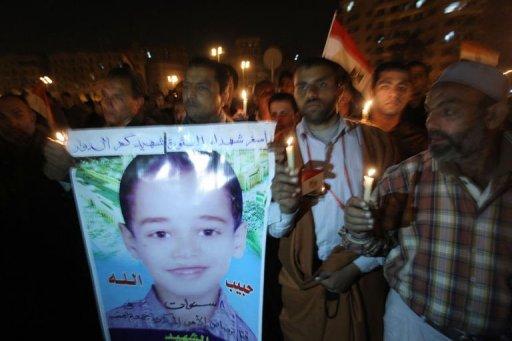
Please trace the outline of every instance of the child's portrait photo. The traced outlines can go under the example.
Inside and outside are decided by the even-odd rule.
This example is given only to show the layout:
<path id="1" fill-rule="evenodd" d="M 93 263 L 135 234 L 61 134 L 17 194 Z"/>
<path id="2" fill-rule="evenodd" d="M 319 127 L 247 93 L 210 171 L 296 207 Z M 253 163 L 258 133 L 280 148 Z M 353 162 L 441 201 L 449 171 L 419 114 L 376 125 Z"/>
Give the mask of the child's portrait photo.
<path id="1" fill-rule="evenodd" d="M 246 243 L 247 226 L 242 220 L 243 203 L 241 186 L 230 164 L 217 152 L 175 152 L 162 155 L 140 155 L 134 158 L 124 172 L 120 182 L 119 199 L 124 222 L 119 225 L 125 246 L 133 257 L 143 263 L 153 278 L 154 283 L 144 299 L 126 303 L 108 312 L 109 328 L 130 328 L 206 332 L 219 338 L 254 340 L 254 334 L 229 304 L 219 284 L 228 271 L 232 258 L 242 258 Z M 132 318 L 142 315 L 146 318 Z"/>

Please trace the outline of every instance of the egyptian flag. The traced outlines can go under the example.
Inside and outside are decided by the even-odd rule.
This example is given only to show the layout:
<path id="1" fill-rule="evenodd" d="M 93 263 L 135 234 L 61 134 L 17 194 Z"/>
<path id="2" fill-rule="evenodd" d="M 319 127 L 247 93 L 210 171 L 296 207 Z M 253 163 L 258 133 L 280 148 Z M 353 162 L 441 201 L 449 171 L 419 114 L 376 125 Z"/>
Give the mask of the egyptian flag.
<path id="1" fill-rule="evenodd" d="M 322 56 L 339 64 L 351 75 L 355 88 L 361 92 L 366 98 L 368 96 L 371 85 L 371 81 L 372 69 L 369 63 L 357 47 L 355 43 L 339 20 L 336 11 L 335 13 L 330 28 Z"/>

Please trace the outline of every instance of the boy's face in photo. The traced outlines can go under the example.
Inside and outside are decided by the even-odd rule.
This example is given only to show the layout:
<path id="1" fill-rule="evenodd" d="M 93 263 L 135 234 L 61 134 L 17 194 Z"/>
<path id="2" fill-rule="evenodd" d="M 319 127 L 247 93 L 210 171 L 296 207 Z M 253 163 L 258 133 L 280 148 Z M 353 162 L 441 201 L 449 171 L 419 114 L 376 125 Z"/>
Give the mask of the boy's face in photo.
<path id="1" fill-rule="evenodd" d="M 225 188 L 205 188 L 194 171 L 170 179 L 166 176 L 162 179 L 157 176 L 149 181 L 140 180 L 135 190 L 135 198 L 132 210 L 133 233 L 121 224 L 123 238 L 130 252 L 144 263 L 154 279 L 156 288 L 161 300 L 165 301 L 167 297 L 200 297 L 218 291 L 220 281 L 228 271 L 232 257 L 241 258 L 245 249 L 246 227 L 244 223 L 239 226 L 234 226 L 231 201 Z"/>

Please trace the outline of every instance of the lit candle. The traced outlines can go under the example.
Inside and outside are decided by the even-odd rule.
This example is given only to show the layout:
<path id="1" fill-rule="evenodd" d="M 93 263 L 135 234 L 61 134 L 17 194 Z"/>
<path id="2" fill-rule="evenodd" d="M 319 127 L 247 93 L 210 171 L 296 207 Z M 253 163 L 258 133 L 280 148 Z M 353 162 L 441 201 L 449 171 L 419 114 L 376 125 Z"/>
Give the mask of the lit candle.
<path id="1" fill-rule="evenodd" d="M 363 197 L 364 201 L 369 202 L 370 200 L 371 195 L 372 187 L 374 180 L 373 176 L 375 175 L 376 171 L 374 168 L 370 168 L 368 171 L 367 175 L 364 176 L 364 193 Z"/>
<path id="2" fill-rule="evenodd" d="M 243 101 L 243 114 L 246 115 L 247 115 L 247 101 L 248 99 L 247 92 L 246 90 L 242 90 L 241 96 Z"/>
<path id="3" fill-rule="evenodd" d="M 362 112 L 362 121 L 368 121 L 369 117 L 370 110 L 373 103 L 373 100 L 367 100 L 364 104 Z"/>
<path id="4" fill-rule="evenodd" d="M 61 131 L 57 131 L 54 136 L 56 138 L 46 137 L 53 142 L 63 145 L 66 145 L 67 141 L 67 136 L 65 132 Z"/>
<path id="5" fill-rule="evenodd" d="M 286 154 L 287 158 L 287 162 L 288 168 L 289 170 L 293 170 L 295 168 L 293 144 L 294 139 L 290 136 L 287 140 Z"/>

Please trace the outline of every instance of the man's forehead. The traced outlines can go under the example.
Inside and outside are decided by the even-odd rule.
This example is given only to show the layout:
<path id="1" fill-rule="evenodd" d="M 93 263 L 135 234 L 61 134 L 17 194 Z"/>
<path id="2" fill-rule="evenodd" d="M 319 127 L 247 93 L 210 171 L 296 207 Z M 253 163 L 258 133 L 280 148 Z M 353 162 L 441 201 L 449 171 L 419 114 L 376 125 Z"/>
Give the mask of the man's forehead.
<path id="1" fill-rule="evenodd" d="M 273 101 L 270 105 L 270 109 L 273 110 L 281 110 L 285 109 L 286 110 L 293 111 L 293 107 L 291 103 L 287 100 L 275 100 L 277 101 Z"/>
<path id="2" fill-rule="evenodd" d="M 296 70 L 295 75 L 295 81 L 309 80 L 313 80 L 326 79 L 334 76 L 335 74 L 333 70 L 330 67 L 322 65 L 317 65 L 309 67 L 304 66 Z"/>
<path id="3" fill-rule="evenodd" d="M 398 70 L 389 70 L 387 71 L 383 71 L 380 75 L 377 84 L 382 83 L 390 83 L 394 82 L 399 83 L 408 83 L 410 80 L 409 74 L 407 72 Z"/>
<path id="4" fill-rule="evenodd" d="M 206 67 L 192 67 L 187 70 L 185 78 L 185 81 L 190 82 L 200 82 L 208 81 L 212 82 L 215 81 L 215 74 L 214 70 L 211 69 Z"/>

